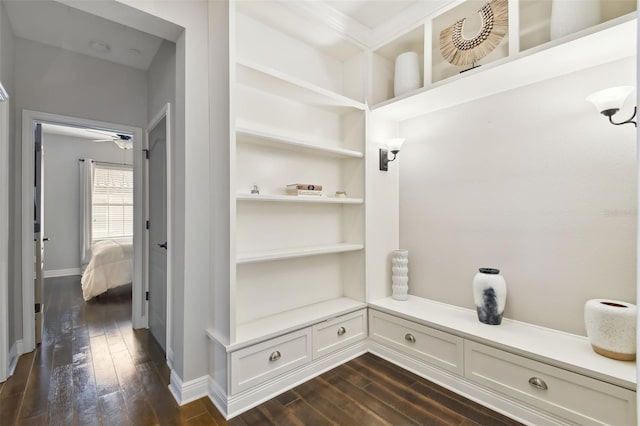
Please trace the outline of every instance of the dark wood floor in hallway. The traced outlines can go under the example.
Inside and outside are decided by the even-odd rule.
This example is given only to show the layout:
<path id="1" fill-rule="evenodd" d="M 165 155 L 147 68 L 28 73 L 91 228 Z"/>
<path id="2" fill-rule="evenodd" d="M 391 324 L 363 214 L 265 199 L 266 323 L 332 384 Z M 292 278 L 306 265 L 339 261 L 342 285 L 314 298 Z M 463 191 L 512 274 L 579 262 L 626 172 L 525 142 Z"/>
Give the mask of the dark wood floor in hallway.
<path id="1" fill-rule="evenodd" d="M 169 373 L 162 351 L 147 330 L 132 330 L 130 321 L 131 309 L 130 287 L 115 289 L 89 302 L 84 302 L 81 295 L 79 276 L 47 279 L 45 286 L 45 325 L 42 344 L 33 352 L 22 356 L 12 377 L 0 386 L 0 425 L 224 425 L 228 424 L 206 397 L 181 407 L 176 404 L 168 389 Z M 228 422 L 231 426 L 254 425 L 333 425 L 514 425 L 518 423 L 459 396 L 375 356 L 368 354 L 355 359 L 252 409 Z"/>

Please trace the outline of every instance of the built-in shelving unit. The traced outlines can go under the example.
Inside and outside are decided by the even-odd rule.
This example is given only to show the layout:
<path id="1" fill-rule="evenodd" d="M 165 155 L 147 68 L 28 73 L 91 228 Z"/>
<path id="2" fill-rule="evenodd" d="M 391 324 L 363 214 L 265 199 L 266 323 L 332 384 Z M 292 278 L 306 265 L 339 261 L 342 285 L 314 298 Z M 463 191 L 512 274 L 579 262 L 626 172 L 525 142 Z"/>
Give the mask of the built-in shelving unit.
<path id="1" fill-rule="evenodd" d="M 232 57 L 236 58 L 231 67 L 232 125 L 231 151 L 234 159 L 230 172 L 235 203 L 231 210 L 231 244 L 235 249 L 229 286 L 229 330 L 210 331 L 210 336 L 228 351 L 269 339 L 307 325 L 362 307 L 365 302 L 364 257 L 364 186 L 366 113 L 364 76 L 366 61 L 365 48 L 345 39 L 330 46 L 325 43 L 327 34 L 287 5 L 279 2 L 231 2 L 235 43 Z M 286 186 L 295 183 L 322 185 L 321 195 L 287 195 Z M 324 34 L 320 40 L 308 32 L 311 27 Z M 289 15 L 291 25 L 282 26 L 276 22 Z M 250 193 L 257 186 L 259 193 Z"/>
<path id="2" fill-rule="evenodd" d="M 635 388 L 634 369 L 581 355 L 574 360 L 549 342 L 570 342 L 572 354 L 585 345 L 585 340 L 507 320 L 502 328 L 484 329 L 471 319 L 473 312 L 411 297 L 407 303 L 381 297 L 391 294 L 389 254 L 398 245 L 398 162 L 387 173 L 377 170 L 378 148 L 386 139 L 397 136 L 400 121 L 533 83 L 636 55 L 636 25 L 635 0 L 621 0 L 622 7 L 607 5 L 600 24 L 553 41 L 549 38 L 550 2 L 546 0 L 509 0 L 509 31 L 495 52 L 480 62 L 481 66 L 462 73 L 441 57 L 437 42 L 441 29 L 479 9 L 487 0 L 459 0 L 410 26 L 399 28 L 394 37 L 376 46 L 362 46 L 346 33 L 349 29 L 312 15 L 315 8 L 298 2 L 268 1 L 231 1 L 229 47 L 231 51 L 229 117 L 229 207 L 229 283 L 214 283 L 224 288 L 222 299 L 213 296 L 212 323 L 207 333 L 211 340 L 210 388 L 218 406 L 236 413 L 283 389 L 362 352 L 363 345 L 315 360 L 308 350 L 313 329 L 348 314 L 365 316 L 362 309 L 368 307 L 477 342 L 491 342 L 492 346 L 575 371 L 629 389 Z M 405 51 L 417 51 L 421 64 L 422 88 L 393 97 L 394 59 Z M 279 377 L 268 356 L 280 351 L 275 347 L 293 337 L 307 348 L 304 368 L 294 365 Z M 259 385 L 247 384 L 232 386 L 235 359 L 254 350 L 260 354 L 259 366 L 274 377 L 266 375 Z M 295 183 L 322 185 L 322 195 L 296 196 L 286 194 L 286 186 Z M 549 340 L 543 353 L 528 342 L 528 336 Z"/>
<path id="3" fill-rule="evenodd" d="M 473 0 L 462 2 L 456 2 L 454 6 L 431 18 L 425 23 L 422 40 L 418 38 L 422 27 L 411 30 L 374 50 L 373 72 L 374 84 L 386 88 L 374 87 L 372 103 L 374 110 L 387 113 L 386 117 L 395 120 L 401 120 L 466 101 L 533 83 L 635 54 L 636 5 L 634 1 L 602 2 L 602 23 L 551 41 L 549 34 L 551 7 L 551 2 L 538 0 L 522 0 L 510 6 L 509 31 L 499 46 L 490 54 L 479 61 L 480 66 L 467 71 L 446 62 L 439 51 L 439 32 L 459 19 L 471 15 L 486 2 Z M 416 51 L 424 58 L 423 66 L 424 88 L 393 98 L 394 59 L 400 54 L 408 50 Z"/>

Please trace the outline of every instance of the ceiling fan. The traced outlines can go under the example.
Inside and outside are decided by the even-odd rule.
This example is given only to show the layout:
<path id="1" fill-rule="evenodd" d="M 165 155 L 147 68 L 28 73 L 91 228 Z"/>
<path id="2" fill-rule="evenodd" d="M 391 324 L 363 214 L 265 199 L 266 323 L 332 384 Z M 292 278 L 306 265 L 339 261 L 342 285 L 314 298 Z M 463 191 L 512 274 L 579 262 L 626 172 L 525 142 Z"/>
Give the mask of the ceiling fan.
<path id="1" fill-rule="evenodd" d="M 88 131 L 100 134 L 104 137 L 100 139 L 93 139 L 92 142 L 112 142 L 116 144 L 120 149 L 128 150 L 133 148 L 133 143 L 132 136 L 130 135 L 123 134 L 112 132 L 93 129 L 87 129 Z"/>

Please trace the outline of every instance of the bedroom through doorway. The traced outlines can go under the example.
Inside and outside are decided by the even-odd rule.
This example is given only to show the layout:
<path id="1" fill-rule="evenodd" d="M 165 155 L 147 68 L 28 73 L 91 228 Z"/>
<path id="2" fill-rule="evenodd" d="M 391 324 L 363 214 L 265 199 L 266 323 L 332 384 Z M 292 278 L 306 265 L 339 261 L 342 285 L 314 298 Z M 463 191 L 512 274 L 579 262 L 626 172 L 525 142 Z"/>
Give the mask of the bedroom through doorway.
<path id="1" fill-rule="evenodd" d="M 33 346 L 40 341 L 43 324 L 46 320 L 46 307 L 43 303 L 45 281 L 55 283 L 57 277 L 77 277 L 85 303 L 98 303 L 109 291 L 128 294 L 131 299 L 131 323 L 134 328 L 147 328 L 148 322 L 145 295 L 147 290 L 143 278 L 143 255 L 145 202 L 143 187 L 143 132 L 139 128 L 23 110 L 23 185 L 31 187 L 22 189 L 24 194 L 32 193 L 23 204 L 24 218 L 33 217 L 23 223 L 23 250 L 32 250 L 36 262 L 23 264 L 23 279 L 25 339 L 32 338 Z M 33 315 L 26 310 L 30 303 Z M 35 200 L 31 206 L 26 205 L 29 200 Z M 27 162 L 31 171 L 24 169 Z M 25 277 L 34 277 L 32 283 Z M 34 332 L 27 337 L 27 331 Z"/>

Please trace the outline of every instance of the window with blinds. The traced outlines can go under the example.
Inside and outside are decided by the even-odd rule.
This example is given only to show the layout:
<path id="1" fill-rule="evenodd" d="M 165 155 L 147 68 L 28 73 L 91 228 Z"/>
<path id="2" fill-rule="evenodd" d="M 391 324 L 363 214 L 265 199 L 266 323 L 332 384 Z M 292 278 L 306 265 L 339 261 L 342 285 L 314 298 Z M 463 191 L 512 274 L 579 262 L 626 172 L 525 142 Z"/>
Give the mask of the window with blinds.
<path id="1" fill-rule="evenodd" d="M 129 166 L 108 165 L 98 163 L 94 164 L 94 179 L 92 199 L 92 235 L 94 241 L 110 238 L 133 236 L 133 169 Z"/>

